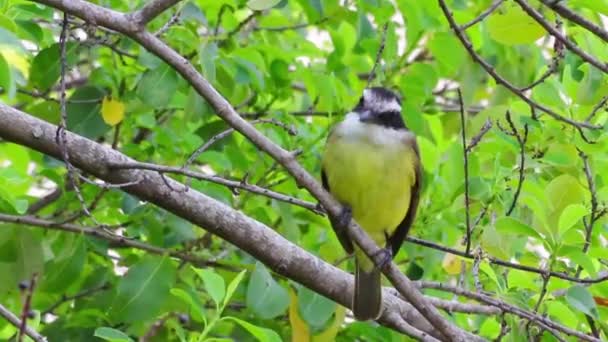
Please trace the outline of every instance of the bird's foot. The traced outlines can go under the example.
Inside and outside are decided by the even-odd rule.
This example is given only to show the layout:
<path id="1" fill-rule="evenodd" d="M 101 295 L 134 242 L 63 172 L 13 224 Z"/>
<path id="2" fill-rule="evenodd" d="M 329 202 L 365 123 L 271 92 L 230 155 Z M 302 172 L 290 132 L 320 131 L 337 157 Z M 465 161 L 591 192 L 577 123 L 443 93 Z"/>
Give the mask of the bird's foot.
<path id="1" fill-rule="evenodd" d="M 378 269 L 382 269 L 386 267 L 392 260 L 393 256 L 392 251 L 390 248 L 380 248 L 375 254 L 374 252 L 373 259 L 375 263 L 376 261 L 376 268 Z"/>
<path id="2" fill-rule="evenodd" d="M 342 210 L 340 214 L 337 219 L 338 226 L 340 230 L 345 231 L 347 230 L 349 224 L 352 219 L 352 209 L 351 207 L 347 205 L 343 205 Z"/>

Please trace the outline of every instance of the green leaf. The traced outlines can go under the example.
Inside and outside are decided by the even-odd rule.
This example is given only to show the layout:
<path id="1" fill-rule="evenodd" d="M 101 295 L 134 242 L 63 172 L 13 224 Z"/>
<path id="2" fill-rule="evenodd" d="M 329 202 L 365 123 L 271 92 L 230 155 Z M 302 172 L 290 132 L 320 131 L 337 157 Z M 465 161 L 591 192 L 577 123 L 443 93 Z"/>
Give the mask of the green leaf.
<path id="1" fill-rule="evenodd" d="M 313 331 L 317 331 L 324 327 L 335 311 L 336 307 L 336 303 L 333 301 L 303 286 L 301 286 L 298 291 L 298 307 L 300 315 L 313 330 Z"/>
<path id="2" fill-rule="evenodd" d="M 69 99 L 67 106 L 67 126 L 69 130 L 82 135 L 91 139 L 95 139 L 101 136 L 111 128 L 104 122 L 100 112 L 101 108 L 101 102 L 106 93 L 100 88 L 92 86 L 84 86 L 76 90 Z"/>
<path id="3" fill-rule="evenodd" d="M 260 11 L 265 10 L 271 8 L 275 6 L 281 2 L 281 0 L 250 0 L 247 2 L 247 6 L 251 9 L 256 11 Z"/>
<path id="4" fill-rule="evenodd" d="M 258 341 L 263 342 L 280 342 L 282 341 L 279 335 L 275 331 L 268 329 L 259 327 L 248 322 L 242 320 L 235 317 L 225 317 L 224 319 L 228 320 L 232 320 L 240 325 L 255 337 Z"/>
<path id="5" fill-rule="evenodd" d="M 559 250 L 559 256 L 567 257 L 576 265 L 580 266 L 592 276 L 595 277 L 597 273 L 593 261 L 592 257 L 582 252 L 580 246 L 576 245 L 577 246 L 562 246 Z"/>
<path id="6" fill-rule="evenodd" d="M 110 310 L 113 321 L 117 321 L 132 322 L 154 318 L 169 295 L 169 291 L 174 282 L 176 268 L 168 257 L 149 256 L 144 258 L 136 264 L 130 267 L 127 273 L 119 282 L 117 288 L 117 293 Z"/>
<path id="7" fill-rule="evenodd" d="M 608 2 L 605 0 L 569 0 L 568 3 L 569 6 L 586 8 L 594 12 L 598 12 L 608 16 Z"/>
<path id="8" fill-rule="evenodd" d="M 154 69 L 146 71 L 138 84 L 136 92 L 142 102 L 152 107 L 157 108 L 165 107 L 170 101 L 177 89 L 178 81 L 178 74 L 168 65 L 163 63 L 158 67 Z"/>
<path id="9" fill-rule="evenodd" d="M 547 186 L 545 191 L 549 203 L 549 207 L 552 211 L 554 213 L 560 214 L 562 210 L 569 205 L 583 202 L 585 196 L 585 192 L 580 183 L 576 178 L 568 174 L 562 174 L 551 181 Z"/>
<path id="10" fill-rule="evenodd" d="M 428 46 L 438 64 L 440 72 L 445 73 L 445 76 L 454 76 L 460 71 L 466 57 L 464 49 L 458 40 L 452 33 L 440 32 L 434 35 Z"/>
<path id="11" fill-rule="evenodd" d="M 218 307 L 225 295 L 225 282 L 223 278 L 219 275 L 210 269 L 202 269 L 192 268 L 199 276 L 203 281 L 205 289 L 212 298 Z"/>
<path id="12" fill-rule="evenodd" d="M 98 337 L 107 341 L 117 342 L 121 342 L 125 341 L 127 342 L 134 341 L 130 337 L 121 331 L 112 328 L 106 327 L 100 327 L 95 330 L 94 335 L 96 337 Z"/>
<path id="13" fill-rule="evenodd" d="M 486 318 L 480 328 L 479 333 L 481 336 L 489 339 L 492 340 L 498 337 L 500 333 L 501 329 L 501 327 L 497 320 L 493 317 L 488 317 L 487 320 Z"/>
<path id="14" fill-rule="evenodd" d="M 534 42 L 545 35 L 545 29 L 541 26 L 518 6 L 514 4 L 507 6 L 507 10 L 502 13 L 498 12 L 493 13 L 486 21 L 488 27 L 488 31 L 491 38 L 505 45 L 530 44 Z"/>
<path id="15" fill-rule="evenodd" d="M 224 302 L 222 303 L 222 307 L 226 307 L 226 306 L 228 302 L 232 297 L 238 286 L 242 281 L 244 277 L 247 272 L 247 270 L 243 270 L 230 282 L 226 290 L 226 294 L 224 297 Z"/>
<path id="16" fill-rule="evenodd" d="M 500 283 L 496 274 L 490 264 L 484 261 L 480 263 L 480 270 L 482 271 L 499 287 Z"/>
<path id="17" fill-rule="evenodd" d="M 588 315 L 597 319 L 599 315 L 596 305 L 592 295 L 585 286 L 577 285 L 568 289 L 566 293 L 566 299 L 568 303 L 574 308 Z"/>
<path id="18" fill-rule="evenodd" d="M 30 83 L 41 90 L 45 90 L 53 86 L 60 76 L 60 45 L 57 43 L 40 51 L 33 60 L 30 69 Z M 77 50 L 78 44 L 74 43 L 66 43 L 66 61 L 68 66 L 75 64 L 77 57 Z"/>
<path id="19" fill-rule="evenodd" d="M 191 293 L 183 289 L 179 288 L 174 288 L 170 290 L 171 294 L 181 299 L 188 304 L 191 310 L 192 318 L 199 322 L 204 322 L 206 319 L 203 310 L 203 305 L 196 300 Z"/>
<path id="20" fill-rule="evenodd" d="M 259 262 L 256 262 L 255 268 L 251 276 L 248 287 L 246 300 L 247 306 L 258 315 L 261 319 L 271 319 L 285 312 L 289 304 L 289 298 L 287 290 L 282 287 L 276 282 L 263 264 Z"/>
<path id="21" fill-rule="evenodd" d="M 86 261 L 86 245 L 83 237 L 79 236 L 74 241 L 64 240 L 68 245 L 64 246 L 61 254 L 57 256 L 50 262 L 46 266 L 47 274 L 42 283 L 42 288 L 47 291 L 59 292 L 69 287 L 80 277 Z"/>
<path id="22" fill-rule="evenodd" d="M 498 231 L 502 233 L 519 234 L 536 238 L 541 239 L 543 238 L 540 235 L 535 229 L 524 223 L 514 218 L 509 216 L 505 216 L 500 218 L 496 221 L 495 226 Z"/>
<path id="23" fill-rule="evenodd" d="M 202 44 L 199 50 L 200 62 L 201 67 L 203 76 L 211 83 L 215 82 L 216 78 L 216 68 L 215 64 L 218 57 L 218 45 L 214 42 L 210 41 Z"/>
<path id="24" fill-rule="evenodd" d="M 561 214 L 559 218 L 559 222 L 558 227 L 560 236 L 564 234 L 583 218 L 583 217 L 589 213 L 589 210 L 584 206 L 580 204 L 572 204 L 567 206 Z"/>
<path id="25" fill-rule="evenodd" d="M 10 97 L 14 96 L 13 81 L 11 75 L 11 71 L 8 64 L 2 54 L 0 52 L 0 86 L 4 91 L 8 93 Z"/>
<path id="26" fill-rule="evenodd" d="M 550 317 L 556 318 L 562 323 L 569 327 L 574 328 L 578 325 L 578 320 L 576 316 L 568 306 L 563 303 L 559 301 L 554 300 L 550 300 L 545 302 L 547 306 L 547 311 Z"/>

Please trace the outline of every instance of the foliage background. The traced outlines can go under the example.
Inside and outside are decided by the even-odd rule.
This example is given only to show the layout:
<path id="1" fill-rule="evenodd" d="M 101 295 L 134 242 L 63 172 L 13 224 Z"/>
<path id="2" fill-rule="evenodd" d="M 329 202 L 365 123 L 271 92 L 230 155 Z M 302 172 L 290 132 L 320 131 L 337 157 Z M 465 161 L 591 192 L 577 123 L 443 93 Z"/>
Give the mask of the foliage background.
<path id="1" fill-rule="evenodd" d="M 395 259 L 410 278 L 460 286 L 468 291 L 488 293 L 498 300 L 550 318 L 563 326 L 602 338 L 608 338 L 608 281 L 576 281 L 606 277 L 607 229 L 604 204 L 608 197 L 606 119 L 607 74 L 558 43 L 514 1 L 503 1 L 491 15 L 466 30 L 475 52 L 518 89 L 515 93 L 501 86 L 475 61 L 452 31 L 437 1 L 324 0 L 270 1 L 187 1 L 180 2 L 153 20 L 147 28 L 194 64 L 199 71 L 246 119 L 253 120 L 260 131 L 287 150 L 300 151 L 298 161 L 313 174 L 320 174 L 319 160 L 328 129 L 359 100 L 382 42 L 385 50 L 372 82 L 396 89 L 403 97 L 403 115 L 409 128 L 417 134 L 424 167 L 424 191 L 412 237 Z M 89 236 L 10 223 L 0 225 L 0 304 L 19 315 L 31 296 L 29 324 L 52 341 L 91 340 L 93 335 L 109 340 L 200 340 L 214 338 L 277 340 L 318 335 L 317 340 L 403 340 L 400 334 L 372 323 L 352 322 L 343 308 L 288 279 L 272 273 L 248 254 L 177 216 L 120 191 L 82 182 L 75 192 L 63 163 L 20 145 L 0 141 L 0 213 L 35 216 L 56 222 L 92 226 L 154 246 L 180 251 L 210 261 L 204 268 Z M 175 70 L 125 36 L 70 16 L 66 49 L 67 129 L 115 148 L 137 160 L 179 167 L 205 142 L 215 142 L 188 165 L 191 169 L 277 191 L 309 202 L 316 201 L 275 161 L 236 132 L 216 141 L 217 134 L 230 128 Z M 61 14 L 51 8 L 22 0 L 0 0 L 0 101 L 55 124 L 60 124 Z M 301 247 L 331 263 L 345 257 L 325 218 L 306 208 L 210 182 L 193 180 L 190 186 L 262 222 Z M 446 317 L 460 327 L 489 339 L 557 341 L 550 331 L 509 314 L 476 314 L 454 311 Z M 553 24 L 584 50 L 599 60 L 608 60 L 605 40 L 564 19 L 538 1 L 528 2 Z M 445 1 L 459 24 L 469 22 L 492 6 L 491 1 Z M 568 7 L 597 24 L 608 11 L 607 0 L 566 1 Z M 600 126 L 594 130 L 562 122 L 528 105 L 519 93 L 571 120 Z M 143 1 L 96 1 L 117 11 L 130 12 L 142 7 Z M 466 109 L 467 172 L 463 155 L 461 105 Z M 0 339 L 8 339 L 20 329 L 0 320 Z M 455 297 L 448 290 L 428 290 L 424 293 L 449 300 Z M 444 248 L 463 251 L 469 226 L 471 247 L 460 258 Z M 497 265 L 497 260 L 531 267 L 533 271 Z M 25 289 L 34 281 L 33 296 Z M 340 265 L 350 271 L 349 261 Z M 469 303 L 464 295 L 456 299 Z"/>

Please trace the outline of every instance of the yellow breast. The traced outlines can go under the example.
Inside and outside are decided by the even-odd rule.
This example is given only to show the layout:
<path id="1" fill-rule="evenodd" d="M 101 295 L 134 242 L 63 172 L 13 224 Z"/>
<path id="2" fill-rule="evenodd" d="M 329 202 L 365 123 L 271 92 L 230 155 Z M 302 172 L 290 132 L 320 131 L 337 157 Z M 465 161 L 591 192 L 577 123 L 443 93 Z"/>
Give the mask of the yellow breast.
<path id="1" fill-rule="evenodd" d="M 403 137 L 394 134 L 395 130 L 380 127 L 366 128 L 362 132 L 360 126 L 355 130 L 338 126 L 328 140 L 323 158 L 323 166 L 331 193 L 341 203 L 349 205 L 352 209 L 354 218 L 381 247 L 386 243 L 386 235 L 390 236 L 405 216 L 410 204 L 411 188 L 415 181 L 415 152 Z"/>

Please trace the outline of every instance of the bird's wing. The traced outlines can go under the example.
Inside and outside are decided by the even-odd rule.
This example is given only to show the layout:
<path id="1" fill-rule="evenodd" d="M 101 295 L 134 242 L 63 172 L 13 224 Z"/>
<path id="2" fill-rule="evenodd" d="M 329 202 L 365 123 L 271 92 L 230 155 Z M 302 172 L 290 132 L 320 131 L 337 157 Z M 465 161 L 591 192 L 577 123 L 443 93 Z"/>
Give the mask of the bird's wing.
<path id="1" fill-rule="evenodd" d="M 406 215 L 392 235 L 388 238 L 387 247 L 390 246 L 393 256 L 395 256 L 399 250 L 415 218 L 419 201 L 422 179 L 422 172 L 419 151 L 416 141 L 412 139 L 411 145 L 416 157 L 416 162 L 414 166 L 415 174 L 415 180 L 411 187 L 410 200 L 410 204 Z"/>
<path id="2" fill-rule="evenodd" d="M 337 219 L 332 217 L 332 215 L 328 215 L 330 222 L 335 233 L 342 246 L 347 253 L 353 253 L 354 250 L 352 242 L 348 236 L 348 233 L 342 227 L 342 229 L 338 226 Z M 322 169 L 321 173 L 322 183 L 323 186 L 326 191 L 331 192 L 330 189 L 325 171 Z"/>

